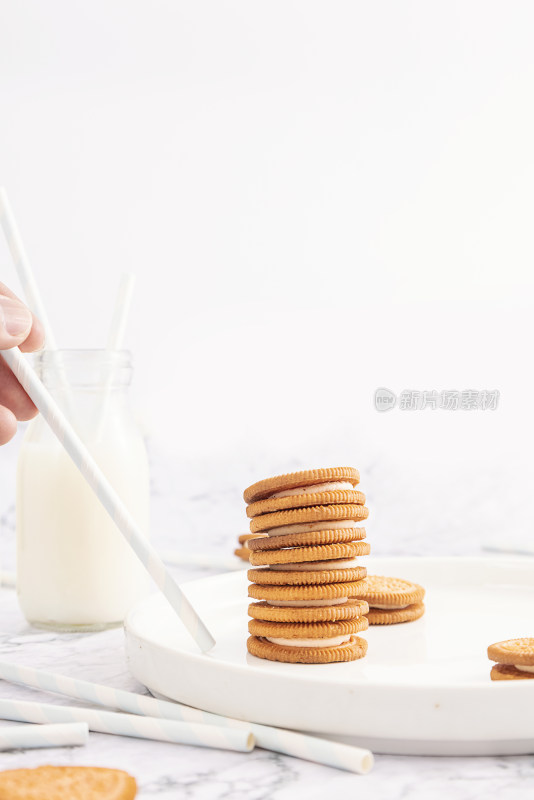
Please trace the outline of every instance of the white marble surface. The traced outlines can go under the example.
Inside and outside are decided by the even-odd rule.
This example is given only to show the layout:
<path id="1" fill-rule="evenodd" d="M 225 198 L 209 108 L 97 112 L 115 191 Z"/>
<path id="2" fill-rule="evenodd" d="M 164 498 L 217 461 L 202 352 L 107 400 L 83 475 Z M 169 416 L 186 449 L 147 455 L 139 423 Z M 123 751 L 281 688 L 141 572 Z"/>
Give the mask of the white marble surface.
<path id="1" fill-rule="evenodd" d="M 443 797 L 467 800 L 489 795 L 505 800 L 531 797 L 534 790 L 534 757 L 472 758 L 399 757 L 377 756 L 374 771 L 366 776 L 358 776 L 260 750 L 247 755 L 130 739 L 92 733 L 87 747 L 0 753 L 0 768 L 5 769 L 49 763 L 111 766 L 126 769 L 137 778 L 140 798 L 190 798 L 194 800 L 267 800 L 322 797 L 327 793 L 346 792 L 351 796 L 376 800 L 430 800 Z M 153 456 L 154 542 L 161 550 L 179 547 L 183 551 L 210 553 L 226 556 L 232 551 L 237 533 L 246 529 L 240 492 L 248 479 L 263 476 L 253 465 L 240 465 L 217 480 L 216 470 L 209 480 L 194 465 L 178 466 L 175 458 Z M 145 691 L 128 672 L 125 661 L 122 630 L 80 635 L 47 633 L 30 627 L 20 613 L 14 590 L 1 589 L 0 658 L 136 691 Z M 402 539 L 383 528 L 376 552 L 461 552 L 462 530 L 450 523 L 448 539 L 428 536 L 418 523 L 419 530 Z M 1 465 L 1 556 L 3 569 L 14 567 L 14 542 L 13 480 L 16 444 L 6 449 Z M 374 480 L 378 468 L 371 463 L 360 465 L 364 487 L 377 503 L 376 493 L 400 493 L 399 487 Z M 64 699 L 0 682 L 0 697 L 63 703 Z M 471 553 L 481 550 L 483 527 L 471 531 L 467 549 Z M 206 570 L 180 568 L 175 571 L 179 578 L 193 578 L 208 574 Z M 479 511 L 484 519 L 490 515 L 486 506 Z M 476 509 L 470 508 L 470 518 L 476 518 Z M 302 466 L 297 462 L 281 469 Z M 367 527 L 371 538 L 372 523 Z"/>

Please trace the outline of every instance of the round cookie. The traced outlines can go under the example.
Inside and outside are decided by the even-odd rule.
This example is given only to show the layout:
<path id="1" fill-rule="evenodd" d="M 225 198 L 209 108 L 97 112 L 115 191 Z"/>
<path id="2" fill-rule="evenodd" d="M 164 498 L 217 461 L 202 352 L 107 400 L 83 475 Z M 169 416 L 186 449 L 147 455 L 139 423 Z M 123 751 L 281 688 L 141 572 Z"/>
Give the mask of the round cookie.
<path id="1" fill-rule="evenodd" d="M 337 482 L 347 482 L 354 486 L 359 483 L 359 474 L 356 469 L 349 467 L 338 467 L 336 468 L 324 468 L 312 470 L 307 470 L 275 476 L 257 482 L 245 489 L 243 496 L 246 503 L 250 503 L 261 500 L 281 491 L 297 489 L 301 487 L 312 487 L 318 484 Z"/>
<path id="2" fill-rule="evenodd" d="M 531 673 L 518 670 L 512 665 L 496 663 L 492 668 L 490 674 L 491 681 L 534 679 L 534 673 Z"/>
<path id="3" fill-rule="evenodd" d="M 349 600 L 342 604 L 323 606 L 280 607 L 271 605 L 264 601 L 249 604 L 248 615 L 255 619 L 276 622 L 326 622 L 361 618 L 368 613 L 369 607 L 365 601 Z"/>
<path id="4" fill-rule="evenodd" d="M 250 584 L 248 588 L 248 596 L 258 600 L 290 602 L 321 601 L 346 597 L 350 599 L 355 598 L 361 599 L 367 588 L 367 584 L 365 580 L 354 582 L 344 582 L 323 584 L 301 585 L 274 585 Z"/>
<path id="5" fill-rule="evenodd" d="M 312 531 L 282 535 L 283 536 L 261 536 L 253 540 L 249 544 L 249 548 L 255 552 L 259 551 L 276 550 L 285 548 L 305 546 L 317 546 L 342 543 L 348 543 L 356 541 L 360 541 L 366 538 L 366 533 L 365 528 L 347 528 L 332 530 Z"/>
<path id="6" fill-rule="evenodd" d="M 244 545 L 250 541 L 256 539 L 261 538 L 265 538 L 265 534 L 261 534 L 245 533 L 247 534 L 242 534 L 238 536 L 238 540 L 239 544 Z"/>
<path id="7" fill-rule="evenodd" d="M 278 550 L 251 551 L 250 558 L 251 564 L 255 566 L 274 564 L 296 563 L 354 558 L 359 556 L 368 555 L 371 547 L 365 542 L 347 543 L 343 543 L 310 547 L 286 548 Z"/>
<path id="8" fill-rule="evenodd" d="M 248 580 L 254 583 L 264 585 L 280 585 L 289 586 L 307 584 L 333 584 L 360 581 L 366 577 L 367 571 L 366 567 L 356 566 L 351 568 L 343 569 L 310 571 L 288 570 L 272 570 L 267 567 L 250 569 L 247 574 Z"/>
<path id="9" fill-rule="evenodd" d="M 57 766 L 46 765 L 35 768 L 22 768 L 0 772 L 0 798 L 9 798 L 9 800 L 58 800 L 58 798 L 68 798 L 74 800 L 133 800 L 137 793 L 137 785 L 135 779 L 125 771 L 102 767 L 80 766 Z"/>
<path id="10" fill-rule="evenodd" d="M 422 617 L 425 611 L 425 607 L 423 603 L 411 604 L 405 608 L 400 608 L 396 610 L 383 610 L 374 608 L 370 606 L 367 616 L 370 625 L 388 625 L 414 621 Z"/>
<path id="11" fill-rule="evenodd" d="M 241 547 L 234 550 L 234 554 L 238 557 L 245 561 L 249 561 L 250 556 L 251 552 L 248 547 Z"/>
<path id="12" fill-rule="evenodd" d="M 338 505 L 313 506 L 269 513 L 253 518 L 250 523 L 250 531 L 255 533 L 289 525 L 332 520 L 345 520 L 359 521 L 367 518 L 369 512 L 365 506 L 352 504 L 348 505 L 342 504 Z"/>
<path id="13" fill-rule="evenodd" d="M 364 505 L 366 500 L 364 492 L 353 490 L 335 490 L 333 491 L 319 491 L 312 493 L 275 498 L 269 498 L 250 504 L 246 509 L 246 514 L 250 518 L 267 513 L 302 507 L 335 504 L 351 504 Z"/>
<path id="14" fill-rule="evenodd" d="M 247 648 L 250 654 L 268 660 L 295 663 L 306 663 L 317 664 L 356 660 L 364 657 L 367 651 L 367 641 L 357 636 L 352 636 L 349 642 L 336 646 L 323 648 L 307 647 L 289 647 L 276 644 L 260 637 L 250 636 L 247 641 Z"/>
<path id="15" fill-rule="evenodd" d="M 364 599 L 368 602 L 371 608 L 376 605 L 389 606 L 394 608 L 384 610 L 396 610 L 414 604 L 420 604 L 424 598 L 425 592 L 424 588 L 417 584 L 399 578 L 371 575 L 368 578 L 368 591 Z"/>
<path id="16" fill-rule="evenodd" d="M 251 619 L 248 626 L 250 634 L 260 637 L 269 637 L 291 639 L 304 639 L 327 638 L 350 635 L 360 633 L 368 629 L 368 622 L 365 616 L 348 620 L 303 623 L 263 621 L 264 620 Z"/>
<path id="17" fill-rule="evenodd" d="M 522 638 L 518 639 L 506 640 L 488 646 L 488 658 L 504 665 L 518 665 L 534 667 L 534 638 Z"/>

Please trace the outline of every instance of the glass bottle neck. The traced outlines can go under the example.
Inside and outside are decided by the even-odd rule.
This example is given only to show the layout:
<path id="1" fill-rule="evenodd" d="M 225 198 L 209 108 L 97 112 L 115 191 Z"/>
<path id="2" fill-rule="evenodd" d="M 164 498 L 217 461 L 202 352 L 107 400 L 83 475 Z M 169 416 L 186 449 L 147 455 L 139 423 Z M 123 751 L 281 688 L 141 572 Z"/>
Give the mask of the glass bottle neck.
<path id="1" fill-rule="evenodd" d="M 127 351 L 101 350 L 58 350 L 50 351 L 44 350 L 35 357 L 35 369 L 46 387 L 55 393 L 66 395 L 82 391 L 96 393 L 109 393 L 127 389 L 131 382 L 132 368 L 131 354 Z"/>

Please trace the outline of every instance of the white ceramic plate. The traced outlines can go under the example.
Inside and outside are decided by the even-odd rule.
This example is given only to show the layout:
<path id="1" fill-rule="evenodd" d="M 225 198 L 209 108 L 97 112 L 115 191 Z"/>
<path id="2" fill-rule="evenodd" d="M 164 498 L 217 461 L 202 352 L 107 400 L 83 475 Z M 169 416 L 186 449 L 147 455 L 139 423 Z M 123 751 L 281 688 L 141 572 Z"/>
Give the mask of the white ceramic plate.
<path id="1" fill-rule="evenodd" d="M 366 558 L 369 573 L 401 577 L 421 583 L 427 589 L 425 617 L 412 623 L 370 628 L 366 635 L 369 644 L 368 655 L 360 661 L 325 665 L 282 664 L 252 657 L 246 652 L 248 596 L 246 572 L 226 574 L 184 584 L 187 593 L 218 642 L 212 653 L 202 656 L 161 594 L 154 595 L 131 611 L 125 623 L 127 653 L 131 672 L 154 693 L 209 711 L 264 724 L 329 735 L 339 740 L 366 745 L 376 752 L 405 754 L 480 755 L 526 754 L 534 752 L 534 680 L 490 682 L 486 646 L 500 640 L 534 635 L 534 558 Z"/>

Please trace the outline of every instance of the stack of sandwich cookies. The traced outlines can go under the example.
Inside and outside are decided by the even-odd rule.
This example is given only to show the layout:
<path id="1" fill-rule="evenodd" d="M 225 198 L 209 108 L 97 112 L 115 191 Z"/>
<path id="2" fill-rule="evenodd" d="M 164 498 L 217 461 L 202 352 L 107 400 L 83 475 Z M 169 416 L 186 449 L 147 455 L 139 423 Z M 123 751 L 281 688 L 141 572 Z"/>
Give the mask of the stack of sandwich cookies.
<path id="1" fill-rule="evenodd" d="M 425 609 L 423 602 L 425 591 L 422 586 L 402 579 L 375 575 L 367 577 L 367 590 L 361 597 L 369 604 L 368 622 L 372 625 L 386 625 L 414 621 L 423 616 Z"/>
<path id="2" fill-rule="evenodd" d="M 257 601 L 248 608 L 250 614 L 248 649 L 254 655 L 272 660 L 307 663 L 324 663 L 357 659 L 365 655 L 367 643 L 357 635 L 369 627 L 365 615 L 368 610 L 367 604 L 357 599 L 365 592 L 366 569 L 356 562 L 358 557 L 369 553 L 370 547 L 364 540 L 366 531 L 358 525 L 368 514 L 363 493 L 354 489 L 359 480 L 358 472 L 350 467 L 298 472 L 261 481 L 244 492 L 252 532 L 268 534 L 265 538 L 249 541 L 250 561 L 255 568 L 249 570 L 249 595 Z"/>
<path id="3" fill-rule="evenodd" d="M 238 542 L 239 546 L 234 550 L 234 554 L 240 558 L 245 561 L 249 561 L 250 554 L 249 541 L 252 539 L 260 538 L 264 538 L 266 534 L 254 534 L 250 533 L 248 534 L 243 534 L 238 536 Z"/>
<path id="4" fill-rule="evenodd" d="M 534 679 L 534 638 L 522 638 L 503 641 L 488 646 L 488 658 L 492 661 L 498 662 L 492 667 L 490 675 L 492 681 L 505 680 L 511 680 Z"/>

